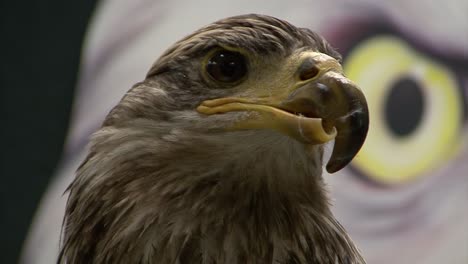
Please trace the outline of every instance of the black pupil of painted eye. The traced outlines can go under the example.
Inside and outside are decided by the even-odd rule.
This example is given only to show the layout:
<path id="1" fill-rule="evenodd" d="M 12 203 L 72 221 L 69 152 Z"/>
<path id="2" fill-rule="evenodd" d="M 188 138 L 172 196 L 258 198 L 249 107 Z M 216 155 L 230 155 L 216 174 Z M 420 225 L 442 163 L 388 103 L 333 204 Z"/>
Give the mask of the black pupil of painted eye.
<path id="1" fill-rule="evenodd" d="M 235 82 L 239 80 L 244 77 L 247 71 L 245 59 L 243 55 L 239 53 L 235 52 L 227 51 L 220 51 L 215 54 L 208 62 L 206 68 L 207 72 L 216 80 L 222 82 Z"/>
<path id="2" fill-rule="evenodd" d="M 385 120 L 389 128 L 393 134 L 399 137 L 403 137 L 411 134 L 418 126 L 424 114 L 424 96 L 421 85 L 415 80 L 409 77 L 404 77 L 395 82 L 391 88 L 385 104 Z"/>

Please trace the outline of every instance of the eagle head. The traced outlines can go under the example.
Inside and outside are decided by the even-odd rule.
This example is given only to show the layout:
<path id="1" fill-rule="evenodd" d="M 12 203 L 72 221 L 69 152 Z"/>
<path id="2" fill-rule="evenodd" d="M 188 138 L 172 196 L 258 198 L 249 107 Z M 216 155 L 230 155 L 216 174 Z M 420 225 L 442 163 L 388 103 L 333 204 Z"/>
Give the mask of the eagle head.
<path id="1" fill-rule="evenodd" d="M 106 118 L 101 128 L 91 138 L 89 154 L 77 171 L 77 176 L 69 188 L 70 192 L 65 218 L 63 244 L 60 259 L 73 263 L 364 263 L 344 230 L 330 212 L 322 178 L 323 144 L 334 140 L 333 152 L 325 168 L 331 173 L 338 171 L 350 162 L 363 144 L 367 133 L 369 117 L 365 97 L 359 88 L 344 76 L 339 54 L 319 35 L 305 28 L 299 28 L 273 17 L 252 14 L 227 18 L 204 27 L 174 44 L 152 66 L 144 80 L 132 87 Z"/>

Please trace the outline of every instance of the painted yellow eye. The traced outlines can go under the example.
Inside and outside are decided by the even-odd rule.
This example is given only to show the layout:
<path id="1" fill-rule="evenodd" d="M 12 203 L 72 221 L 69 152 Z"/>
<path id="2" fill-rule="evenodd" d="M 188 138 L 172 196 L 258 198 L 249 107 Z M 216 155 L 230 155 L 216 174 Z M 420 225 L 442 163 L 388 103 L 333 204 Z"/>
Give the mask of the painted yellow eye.
<path id="1" fill-rule="evenodd" d="M 418 52 L 398 38 L 390 36 L 379 36 L 368 39 L 352 50 L 344 64 L 345 73 L 362 88 L 368 100 L 370 116 L 370 128 L 366 142 L 353 162 L 354 166 L 366 176 L 381 183 L 390 184 L 404 183 L 414 179 L 428 171 L 434 169 L 457 152 L 457 139 L 462 128 L 463 112 L 463 105 L 462 96 L 455 77 L 449 69 Z"/>

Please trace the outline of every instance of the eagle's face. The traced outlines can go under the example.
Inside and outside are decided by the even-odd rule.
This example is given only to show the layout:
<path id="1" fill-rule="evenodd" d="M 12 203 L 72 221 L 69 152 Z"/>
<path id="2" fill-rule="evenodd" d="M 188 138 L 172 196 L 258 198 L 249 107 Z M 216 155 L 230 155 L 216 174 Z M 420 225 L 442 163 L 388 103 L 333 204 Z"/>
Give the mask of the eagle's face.
<path id="1" fill-rule="evenodd" d="M 174 127 L 206 135 L 217 135 L 229 142 L 229 135 L 234 135 L 238 144 L 251 145 L 258 141 L 258 136 L 270 138 L 269 142 L 273 143 L 287 137 L 301 143 L 308 151 L 320 151 L 316 155 L 321 156 L 322 149 L 314 147 L 335 139 L 335 145 L 332 156 L 327 166 L 328 172 L 335 172 L 349 163 L 363 144 L 368 128 L 368 114 L 366 101 L 360 89 L 343 75 L 339 54 L 333 50 L 323 38 L 307 29 L 297 28 L 285 22 L 270 17 L 250 15 L 230 18 L 222 20 L 203 28 L 180 41 L 166 51 L 150 70 L 145 81 L 132 89 L 119 105 L 134 104 L 128 109 L 134 109 L 136 104 L 141 104 L 135 115 L 150 117 L 155 116 L 157 121 L 168 118 Z M 113 124 L 115 116 L 111 112 L 105 124 Z M 154 112 L 164 112 L 164 118 Z M 119 113 L 119 106 L 113 111 Z"/>
<path id="2" fill-rule="evenodd" d="M 187 259 L 183 263 L 203 263 L 195 259 L 219 259 L 218 263 L 225 263 L 224 259 L 238 258 L 240 263 L 249 263 L 244 258 L 257 259 L 276 258 L 291 264 L 290 258 L 304 259 L 303 263 L 364 262 L 342 228 L 331 215 L 321 179 L 323 143 L 335 139 L 334 149 L 327 166 L 329 173 L 339 170 L 353 158 L 363 143 L 368 129 L 368 114 L 366 101 L 360 90 L 344 76 L 337 53 L 319 36 L 309 30 L 297 28 L 283 21 L 267 16 L 250 15 L 225 19 L 210 25 L 179 41 L 157 60 L 144 81 L 135 85 L 109 114 L 100 130 L 93 135 L 88 156 L 77 171 L 77 176 L 70 188 L 62 255 L 77 262 L 113 262 L 117 260 L 127 263 L 136 259 L 157 260 L 162 263 L 173 263 L 177 259 Z"/>

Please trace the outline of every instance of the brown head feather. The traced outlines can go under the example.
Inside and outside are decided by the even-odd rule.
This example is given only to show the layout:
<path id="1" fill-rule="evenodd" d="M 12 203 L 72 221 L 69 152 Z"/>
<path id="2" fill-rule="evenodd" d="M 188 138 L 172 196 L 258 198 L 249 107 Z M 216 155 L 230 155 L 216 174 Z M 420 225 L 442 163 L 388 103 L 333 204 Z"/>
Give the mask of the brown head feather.
<path id="1" fill-rule="evenodd" d="M 262 15 L 246 15 L 221 20 L 203 28 L 178 42 L 161 56 L 149 72 L 146 80 L 135 85 L 108 115 L 101 129 L 94 134 L 90 143 L 90 152 L 77 171 L 77 176 L 69 188 L 70 194 L 66 210 L 63 240 L 59 263 L 322 263 L 365 263 L 342 227 L 331 214 L 322 177 L 322 146 L 307 147 L 290 138 L 266 131 L 221 132 L 220 128 L 238 118 L 241 113 L 231 113 L 205 118 L 193 110 L 202 100 L 229 95 L 229 90 L 208 88 L 197 72 L 200 59 L 206 51 L 218 45 L 237 46 L 265 56 L 285 56 L 299 49 L 313 49 L 338 58 L 338 54 L 318 35 L 306 29 L 297 28 L 282 20 Z"/>

